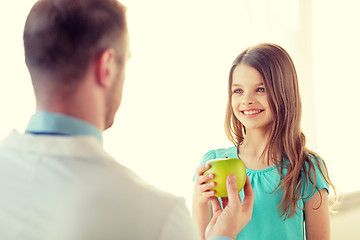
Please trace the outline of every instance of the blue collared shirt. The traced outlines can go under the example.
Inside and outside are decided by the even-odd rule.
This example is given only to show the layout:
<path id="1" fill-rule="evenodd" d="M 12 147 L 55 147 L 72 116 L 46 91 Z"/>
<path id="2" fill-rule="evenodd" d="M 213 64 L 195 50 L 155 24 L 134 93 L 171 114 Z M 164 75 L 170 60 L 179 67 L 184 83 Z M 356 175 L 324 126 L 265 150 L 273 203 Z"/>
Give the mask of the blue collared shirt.
<path id="1" fill-rule="evenodd" d="M 27 133 L 39 134 L 60 135 L 80 136 L 81 135 L 89 136 L 93 136 L 97 139 L 102 143 L 102 132 L 98 128 L 91 124 L 77 118 L 72 117 L 65 115 L 57 113 L 41 111 L 38 111 L 31 117 L 26 130 Z"/>

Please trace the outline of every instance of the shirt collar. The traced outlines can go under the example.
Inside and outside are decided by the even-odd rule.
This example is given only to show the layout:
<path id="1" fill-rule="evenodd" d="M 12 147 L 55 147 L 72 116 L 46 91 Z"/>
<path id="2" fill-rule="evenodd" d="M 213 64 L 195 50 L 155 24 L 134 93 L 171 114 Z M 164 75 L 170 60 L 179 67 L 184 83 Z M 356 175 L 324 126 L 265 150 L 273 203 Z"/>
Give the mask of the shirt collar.
<path id="1" fill-rule="evenodd" d="M 42 134 L 46 134 L 53 135 L 51 134 L 77 136 L 81 135 L 92 136 L 99 140 L 102 144 L 102 132 L 97 128 L 95 126 L 77 118 L 72 117 L 58 113 L 39 111 L 32 115 L 26 129 L 26 133 Z"/>

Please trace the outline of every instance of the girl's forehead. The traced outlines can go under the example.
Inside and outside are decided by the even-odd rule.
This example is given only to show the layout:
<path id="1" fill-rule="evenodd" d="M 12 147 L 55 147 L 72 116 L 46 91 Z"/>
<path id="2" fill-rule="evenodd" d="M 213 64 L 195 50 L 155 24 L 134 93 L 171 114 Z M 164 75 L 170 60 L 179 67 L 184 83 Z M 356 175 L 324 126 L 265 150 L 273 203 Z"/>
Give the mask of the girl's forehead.
<path id="1" fill-rule="evenodd" d="M 236 66 L 233 72 L 232 81 L 232 85 L 262 85 L 265 83 L 264 82 L 259 72 L 254 68 L 248 65 L 244 64 L 238 64 L 240 65 Z"/>

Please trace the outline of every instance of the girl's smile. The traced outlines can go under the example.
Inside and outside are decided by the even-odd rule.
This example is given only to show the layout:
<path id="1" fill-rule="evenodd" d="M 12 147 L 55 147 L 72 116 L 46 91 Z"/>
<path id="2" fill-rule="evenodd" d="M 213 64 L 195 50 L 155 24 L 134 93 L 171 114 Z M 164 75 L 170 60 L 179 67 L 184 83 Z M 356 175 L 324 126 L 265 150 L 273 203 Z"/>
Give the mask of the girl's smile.
<path id="1" fill-rule="evenodd" d="M 258 116 L 258 115 L 264 111 L 265 110 L 257 109 L 251 109 L 247 110 L 244 110 L 240 112 L 247 118 L 250 118 Z"/>

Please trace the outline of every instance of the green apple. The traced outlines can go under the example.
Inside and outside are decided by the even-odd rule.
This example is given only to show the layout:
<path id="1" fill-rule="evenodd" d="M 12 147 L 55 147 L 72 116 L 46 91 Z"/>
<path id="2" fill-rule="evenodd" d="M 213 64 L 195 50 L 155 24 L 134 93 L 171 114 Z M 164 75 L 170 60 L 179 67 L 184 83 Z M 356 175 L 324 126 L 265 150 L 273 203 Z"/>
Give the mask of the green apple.
<path id="1" fill-rule="evenodd" d="M 220 197 L 227 197 L 226 182 L 227 176 L 231 174 L 236 177 L 238 192 L 244 187 L 246 179 L 246 170 L 245 165 L 242 160 L 235 158 L 226 158 L 222 159 L 216 159 L 208 161 L 210 168 L 202 174 L 206 174 L 213 173 L 215 177 L 207 182 L 216 182 L 216 186 L 209 190 L 215 190 L 215 196 Z"/>

